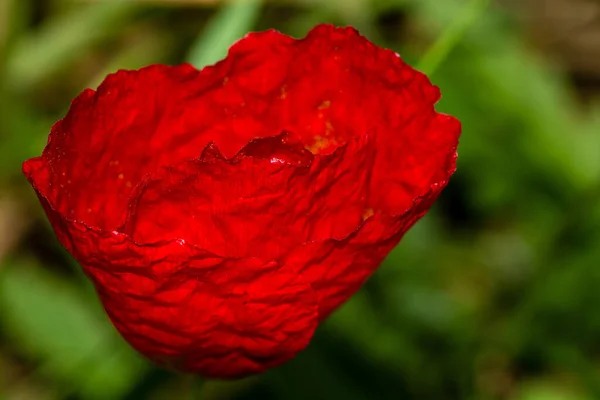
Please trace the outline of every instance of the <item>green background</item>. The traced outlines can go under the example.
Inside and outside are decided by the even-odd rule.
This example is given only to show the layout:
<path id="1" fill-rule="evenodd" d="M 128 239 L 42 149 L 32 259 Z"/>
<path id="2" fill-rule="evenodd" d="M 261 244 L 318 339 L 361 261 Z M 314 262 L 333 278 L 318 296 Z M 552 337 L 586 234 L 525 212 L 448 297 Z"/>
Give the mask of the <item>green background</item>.
<path id="1" fill-rule="evenodd" d="M 600 398 L 600 101 L 580 102 L 568 74 L 528 40 L 522 25 L 503 8 L 485 1 L 433 0 L 302 0 L 230 3 L 206 0 L 120 1 L 0 0 L 0 400 L 55 399 L 348 399 L 439 399 L 584 400 Z M 407 235 L 365 287 L 323 325 L 308 349 L 291 362 L 260 376 L 234 382 L 207 381 L 155 368 L 128 348 L 108 322 L 91 287 L 70 256 L 60 248 L 33 193 L 20 172 L 21 162 L 41 152 L 51 125 L 65 114 L 71 100 L 86 87 L 95 87 L 108 72 L 155 63 L 176 64 L 188 60 L 200 68 L 223 57 L 229 45 L 249 31 L 275 28 L 300 38 L 319 21 L 354 26 L 375 43 L 398 51 L 406 61 L 427 71 L 444 94 L 438 110 L 456 115 L 463 123 L 458 170 L 434 208 Z"/>

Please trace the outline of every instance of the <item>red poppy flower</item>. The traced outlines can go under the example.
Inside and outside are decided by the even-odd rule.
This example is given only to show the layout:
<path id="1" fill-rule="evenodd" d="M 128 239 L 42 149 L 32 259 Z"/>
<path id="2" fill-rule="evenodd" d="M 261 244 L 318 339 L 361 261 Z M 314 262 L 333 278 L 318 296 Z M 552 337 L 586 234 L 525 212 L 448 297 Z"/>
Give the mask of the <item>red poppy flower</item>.
<path id="1" fill-rule="evenodd" d="M 155 65 L 136 71 L 121 71 L 107 77 L 96 91 L 87 90 L 74 100 L 67 115 L 53 127 L 43 154 L 24 163 L 24 172 L 36 191 L 60 242 L 78 261 L 92 281 L 113 324 L 133 347 L 159 364 L 214 377 L 238 377 L 262 371 L 285 362 L 307 346 L 318 324 L 362 286 L 408 229 L 426 213 L 454 171 L 460 124 L 455 118 L 434 111 L 440 91 L 393 52 L 379 48 L 351 29 L 320 25 L 299 41 L 272 30 L 248 35 L 233 46 L 225 60 L 199 71 L 190 65 L 172 66 Z"/>

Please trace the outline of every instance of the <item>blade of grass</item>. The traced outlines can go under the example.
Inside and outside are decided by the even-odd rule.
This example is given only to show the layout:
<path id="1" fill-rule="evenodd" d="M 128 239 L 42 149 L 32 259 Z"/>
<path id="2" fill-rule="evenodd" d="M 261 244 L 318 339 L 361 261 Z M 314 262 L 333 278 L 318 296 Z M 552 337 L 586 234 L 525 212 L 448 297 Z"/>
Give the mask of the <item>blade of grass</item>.
<path id="1" fill-rule="evenodd" d="M 417 69 L 431 76 L 452 50 L 461 40 L 470 27 L 475 23 L 478 18 L 485 10 L 490 0 L 471 0 L 465 7 L 458 17 L 447 27 L 422 58 L 417 67 Z"/>
<path id="2" fill-rule="evenodd" d="M 192 64 L 198 68 L 202 68 L 208 65 L 215 63 L 226 55 L 227 48 L 246 33 L 251 30 L 258 18 L 262 2 L 259 0 L 234 0 L 222 6 L 208 23 L 203 32 L 191 47 L 187 59 Z"/>
<path id="3" fill-rule="evenodd" d="M 30 88 L 78 58 L 80 58 L 89 46 L 118 33 L 118 28 L 127 26 L 126 22 L 139 6 L 138 2 L 122 1 L 107 1 L 93 4 L 83 7 L 79 7 L 63 16 L 56 17 L 52 19 L 38 31 L 24 37 L 16 43 L 8 57 L 7 68 L 7 81 L 13 87 L 21 90 Z"/>

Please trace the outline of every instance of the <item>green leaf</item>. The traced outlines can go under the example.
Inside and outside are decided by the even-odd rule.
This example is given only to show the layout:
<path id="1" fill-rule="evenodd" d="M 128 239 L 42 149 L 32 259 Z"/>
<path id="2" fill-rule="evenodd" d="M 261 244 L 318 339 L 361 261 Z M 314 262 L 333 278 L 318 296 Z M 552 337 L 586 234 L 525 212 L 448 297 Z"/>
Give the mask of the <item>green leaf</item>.
<path id="1" fill-rule="evenodd" d="M 20 260 L 5 264 L 0 275 L 0 308 L 2 317 L 0 321 L 12 342 L 11 346 L 23 354 L 42 363 L 34 375 L 51 378 L 59 382 L 59 391 L 65 394 L 75 392 L 87 399 L 115 399 L 128 391 L 144 371 L 145 365 L 117 336 L 107 319 L 101 316 L 101 309 L 93 307 L 83 294 L 67 282 L 49 274 L 30 262 Z"/>

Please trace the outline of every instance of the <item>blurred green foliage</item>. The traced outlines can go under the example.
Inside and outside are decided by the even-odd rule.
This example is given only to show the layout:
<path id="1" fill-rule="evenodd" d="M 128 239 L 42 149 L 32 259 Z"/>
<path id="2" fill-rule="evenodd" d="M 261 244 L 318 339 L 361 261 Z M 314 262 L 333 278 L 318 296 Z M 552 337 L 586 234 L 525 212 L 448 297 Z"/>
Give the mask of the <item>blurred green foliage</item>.
<path id="1" fill-rule="evenodd" d="M 465 15 L 465 0 L 298 0 L 228 3 L 213 1 L 125 1 L 1 0 L 0 5 L 0 359 L 0 399 L 339 399 L 436 399 L 586 400 L 600 398 L 600 104 L 582 108 L 566 75 L 528 43 L 515 21 L 495 4 L 483 9 L 479 0 Z M 151 63 L 193 62 L 199 67 L 221 59 L 229 45 L 250 30 L 274 28 L 299 37 L 319 21 L 353 25 L 377 44 L 397 50 L 409 63 L 436 70 L 431 77 L 445 95 L 438 108 L 459 117 L 464 126 L 457 172 L 433 210 L 408 233 L 389 259 L 360 292 L 321 327 L 309 348 L 294 360 L 261 376 L 235 382 L 207 382 L 157 369 L 136 355 L 115 333 L 89 285 L 71 258 L 59 247 L 34 196 L 19 171 L 22 160 L 40 153 L 51 125 L 65 113 L 71 99 L 86 87 L 97 85 L 107 73 L 120 68 L 138 68 Z"/>

